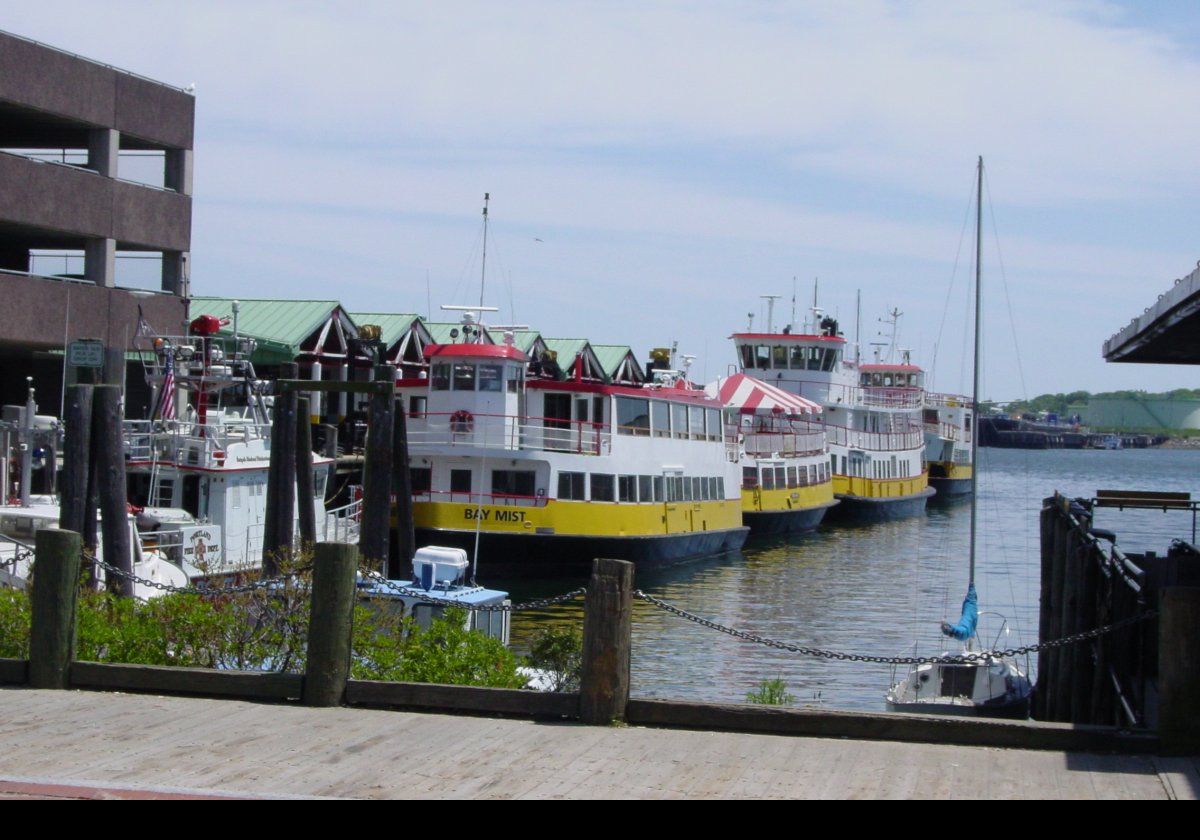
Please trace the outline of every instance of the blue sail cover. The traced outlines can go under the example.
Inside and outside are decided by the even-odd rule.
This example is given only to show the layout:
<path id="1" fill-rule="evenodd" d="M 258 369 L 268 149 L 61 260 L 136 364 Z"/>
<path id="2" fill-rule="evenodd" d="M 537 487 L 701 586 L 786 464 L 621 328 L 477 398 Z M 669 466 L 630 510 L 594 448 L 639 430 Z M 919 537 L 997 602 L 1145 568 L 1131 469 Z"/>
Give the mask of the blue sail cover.
<path id="1" fill-rule="evenodd" d="M 978 620 L 978 601 L 975 586 L 971 584 L 962 605 L 962 611 L 960 619 L 956 624 L 943 623 L 941 628 L 944 635 L 955 638 L 960 641 L 966 641 L 974 634 Z"/>

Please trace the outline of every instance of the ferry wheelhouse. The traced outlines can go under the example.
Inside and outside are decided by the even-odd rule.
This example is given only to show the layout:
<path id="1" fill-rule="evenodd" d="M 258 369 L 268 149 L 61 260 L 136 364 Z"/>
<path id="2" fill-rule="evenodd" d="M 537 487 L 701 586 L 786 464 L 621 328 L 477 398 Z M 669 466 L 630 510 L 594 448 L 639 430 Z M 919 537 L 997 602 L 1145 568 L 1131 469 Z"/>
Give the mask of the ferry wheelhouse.
<path id="1" fill-rule="evenodd" d="M 819 322 L 819 332 L 804 334 L 790 332 L 737 333 L 733 335 L 741 371 L 824 406 L 825 429 L 834 494 L 841 504 L 830 510 L 830 517 L 871 521 L 897 518 L 919 514 L 934 491 L 929 485 L 924 460 L 924 433 L 919 421 L 923 403 L 923 372 L 912 364 L 861 364 L 846 357 L 847 341 L 838 330 L 837 320 L 826 317 Z"/>
<path id="2" fill-rule="evenodd" d="M 939 498 L 963 497 L 971 492 L 971 482 L 974 466 L 972 459 L 972 403 L 971 398 L 957 395 L 926 392 L 923 419 L 925 430 L 926 457 L 930 484 L 937 492 Z"/>
<path id="3" fill-rule="evenodd" d="M 470 342 L 477 330 L 467 319 L 463 342 L 427 346 L 428 378 L 397 382 L 408 420 L 417 543 L 478 549 L 488 569 L 524 570 L 533 567 L 576 571 L 588 568 L 594 557 L 612 557 L 642 564 L 668 563 L 741 548 L 749 530 L 742 525 L 737 439 L 724 424 L 721 403 L 678 378 L 659 376 L 653 384 L 627 385 L 609 383 L 581 348 L 564 379 L 558 362 L 549 351 L 534 360 L 514 344 L 512 332 L 496 345 Z"/>
<path id="4" fill-rule="evenodd" d="M 754 534 L 782 534 L 806 531 L 817 527 L 829 509 L 836 504 L 825 432 L 819 417 L 823 408 L 818 404 L 739 372 L 705 387 L 706 391 L 724 404 L 728 422 L 738 429 L 740 443 L 742 511 L 744 521 Z"/>

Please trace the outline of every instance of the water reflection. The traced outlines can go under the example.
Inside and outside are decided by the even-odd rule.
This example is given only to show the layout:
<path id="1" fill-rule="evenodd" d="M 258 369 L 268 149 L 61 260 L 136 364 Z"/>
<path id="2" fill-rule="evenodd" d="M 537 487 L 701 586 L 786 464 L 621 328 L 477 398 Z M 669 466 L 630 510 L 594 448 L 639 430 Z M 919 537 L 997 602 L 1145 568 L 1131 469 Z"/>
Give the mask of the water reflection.
<path id="1" fill-rule="evenodd" d="M 752 541 L 743 551 L 659 570 L 640 571 L 635 585 L 657 597 L 716 622 L 802 646 L 865 654 L 939 653 L 946 649 L 937 628 L 943 619 L 955 617 L 966 586 L 969 504 L 930 505 L 925 516 L 898 522 L 852 527 L 829 527 L 796 538 Z M 1036 641 L 1039 579 L 1038 513 L 1043 499 L 1057 489 L 1069 495 L 1092 496 L 1097 489 L 1192 490 L 1200 460 L 1200 452 L 1155 450 L 1035 452 L 984 450 L 982 458 L 977 582 L 983 609 L 1006 615 L 1010 633 L 1000 641 L 1007 648 Z M 879 711 L 891 671 L 885 666 L 802 657 L 719 634 L 638 601 L 634 610 L 633 692 L 636 696 L 739 702 L 764 679 L 782 677 L 800 702 Z M 1128 551 L 1166 550 L 1171 537 L 1191 537 L 1192 515 L 1179 512 L 1099 512 L 1096 525 L 1117 529 L 1120 545 Z M 538 612 L 517 614 L 513 624 L 514 647 L 523 652 L 539 626 L 582 621 L 582 601 Z M 489 580 L 483 571 L 484 582 L 509 589 L 517 601 L 559 593 L 579 584 L 579 579 Z M 981 621 L 981 633 L 990 643 L 1002 627 L 999 619 L 987 614 Z"/>

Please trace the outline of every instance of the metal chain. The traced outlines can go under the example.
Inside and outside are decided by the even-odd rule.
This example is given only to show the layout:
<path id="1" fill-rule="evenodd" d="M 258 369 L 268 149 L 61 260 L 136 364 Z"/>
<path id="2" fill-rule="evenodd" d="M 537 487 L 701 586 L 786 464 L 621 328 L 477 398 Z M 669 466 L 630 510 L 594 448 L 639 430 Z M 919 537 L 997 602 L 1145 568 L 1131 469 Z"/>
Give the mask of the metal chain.
<path id="1" fill-rule="evenodd" d="M 290 580 L 298 575 L 311 571 L 312 566 L 300 567 L 288 575 L 255 581 L 246 584 L 222 587 L 200 587 L 194 586 L 180 587 L 146 579 L 120 569 L 96 557 L 84 554 L 85 562 L 93 562 L 108 573 L 120 578 L 169 593 L 181 593 L 205 596 L 249 593 L 257 590 L 273 588 Z"/>
<path id="2" fill-rule="evenodd" d="M 773 648 L 808 656 L 833 660 L 898 665 L 914 665 L 938 663 L 959 664 L 977 663 L 1004 657 L 1010 658 L 1087 641 L 1145 620 L 1157 614 L 1157 611 L 1148 611 L 1099 628 L 1082 632 L 1051 641 L 1010 649 L 931 657 L 888 657 L 848 653 L 800 646 L 778 641 L 723 625 L 701 617 L 647 594 L 640 590 L 634 590 L 634 596 L 666 611 L 703 626 L 731 636 Z"/>
<path id="3" fill-rule="evenodd" d="M 31 550 L 22 551 L 24 552 L 19 551 L 11 558 L 4 560 L 0 560 L 0 569 L 10 565 L 15 569 L 17 565 L 24 560 L 28 560 L 33 559 L 35 553 Z"/>
<path id="4" fill-rule="evenodd" d="M 437 605 L 457 607 L 484 612 L 518 612 L 545 608 L 576 599 L 587 592 L 586 588 L 579 588 L 560 595 L 516 604 L 480 605 L 466 604 L 461 601 L 433 596 L 424 590 L 400 586 L 388 580 L 374 570 L 362 569 L 361 574 L 382 588 L 394 593 L 418 598 L 423 602 Z"/>

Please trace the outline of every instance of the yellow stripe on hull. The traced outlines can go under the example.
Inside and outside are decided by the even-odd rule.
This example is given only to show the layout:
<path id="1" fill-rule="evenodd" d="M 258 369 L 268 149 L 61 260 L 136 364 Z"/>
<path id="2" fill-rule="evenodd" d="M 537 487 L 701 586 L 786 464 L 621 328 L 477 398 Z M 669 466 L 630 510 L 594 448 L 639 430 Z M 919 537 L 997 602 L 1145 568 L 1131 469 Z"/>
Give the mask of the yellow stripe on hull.
<path id="1" fill-rule="evenodd" d="M 742 510 L 747 513 L 772 512 L 781 512 L 827 507 L 834 502 L 834 486 L 832 481 L 804 487 L 778 489 L 742 488 Z"/>
<path id="2" fill-rule="evenodd" d="M 971 480 L 973 473 L 973 466 L 969 464 L 958 464 L 951 462 L 939 461 L 941 462 L 929 462 L 930 473 L 938 473 L 937 477 L 955 480 Z"/>
<path id="3" fill-rule="evenodd" d="M 871 499 L 884 499 L 911 496 L 924 492 L 928 487 L 927 475 L 898 479 L 878 479 L 835 474 L 833 478 L 833 489 L 835 494 L 861 497 Z"/>
<path id="4" fill-rule="evenodd" d="M 485 533 L 606 537 L 631 537 L 691 533 L 742 527 L 741 504 L 735 500 L 658 503 L 625 503 L 549 500 L 542 506 L 507 506 L 485 505 L 477 509 L 475 505 L 461 503 L 414 501 L 414 526 L 419 529 L 474 531 L 477 527 Z"/>

